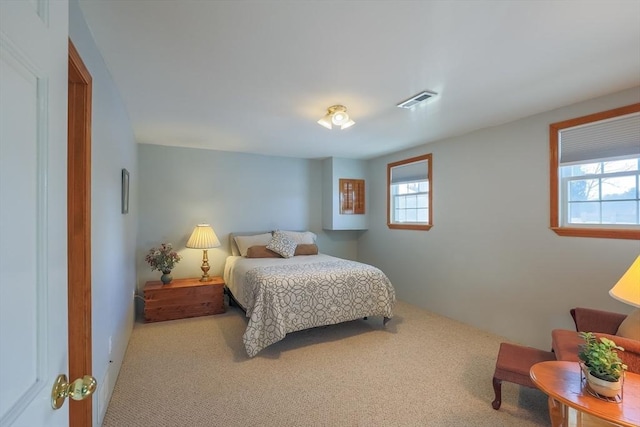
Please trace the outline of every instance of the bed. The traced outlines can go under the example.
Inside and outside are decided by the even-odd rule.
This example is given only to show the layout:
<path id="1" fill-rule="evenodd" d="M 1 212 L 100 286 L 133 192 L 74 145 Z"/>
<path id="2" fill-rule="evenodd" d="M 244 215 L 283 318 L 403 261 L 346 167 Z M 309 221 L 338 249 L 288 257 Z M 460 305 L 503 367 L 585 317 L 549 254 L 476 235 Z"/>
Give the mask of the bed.
<path id="1" fill-rule="evenodd" d="M 224 271 L 224 280 L 230 296 L 245 312 L 249 320 L 243 338 L 247 354 L 252 357 L 268 346 L 283 339 L 287 333 L 374 316 L 382 316 L 384 325 L 392 317 L 395 300 L 395 291 L 389 280 L 381 270 L 370 265 L 318 253 L 314 233 L 289 232 L 289 236 L 295 241 L 296 250 L 315 248 L 305 252 L 311 255 L 291 255 L 286 258 L 265 249 L 271 240 L 271 233 L 258 233 L 240 241 L 235 233 L 230 236 L 232 253 L 226 260 Z M 258 249 L 261 256 L 253 257 L 252 249 Z"/>

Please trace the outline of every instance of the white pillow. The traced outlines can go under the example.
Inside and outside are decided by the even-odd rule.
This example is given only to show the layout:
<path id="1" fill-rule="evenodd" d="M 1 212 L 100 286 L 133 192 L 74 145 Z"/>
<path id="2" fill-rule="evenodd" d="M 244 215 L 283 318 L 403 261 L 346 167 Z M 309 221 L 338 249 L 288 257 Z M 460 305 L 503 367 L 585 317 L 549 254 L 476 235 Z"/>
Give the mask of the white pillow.
<path id="1" fill-rule="evenodd" d="M 284 234 L 292 240 L 297 244 L 312 244 L 316 243 L 316 234 L 309 231 L 302 232 L 277 230 Z"/>
<path id="2" fill-rule="evenodd" d="M 248 248 L 252 246 L 259 245 L 266 245 L 271 241 L 272 237 L 271 233 L 265 233 L 261 234 L 244 236 L 239 235 L 234 237 L 237 246 L 241 256 L 246 257 Z"/>
<path id="3" fill-rule="evenodd" d="M 284 233 L 280 231 L 274 231 L 273 237 L 269 243 L 266 247 L 268 249 L 279 254 L 280 255 L 285 258 L 290 258 L 294 256 L 297 245 L 297 243 L 290 238 Z"/>

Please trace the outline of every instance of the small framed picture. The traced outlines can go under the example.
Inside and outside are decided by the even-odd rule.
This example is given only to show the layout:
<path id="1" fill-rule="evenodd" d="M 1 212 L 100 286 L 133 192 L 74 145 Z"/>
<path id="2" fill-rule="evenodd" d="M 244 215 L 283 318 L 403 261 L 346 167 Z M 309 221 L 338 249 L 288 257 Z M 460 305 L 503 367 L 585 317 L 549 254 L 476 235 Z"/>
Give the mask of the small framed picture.
<path id="1" fill-rule="evenodd" d="M 123 168 L 122 171 L 122 188 L 121 193 L 122 191 L 121 210 L 122 214 L 127 214 L 129 209 L 129 172 Z"/>

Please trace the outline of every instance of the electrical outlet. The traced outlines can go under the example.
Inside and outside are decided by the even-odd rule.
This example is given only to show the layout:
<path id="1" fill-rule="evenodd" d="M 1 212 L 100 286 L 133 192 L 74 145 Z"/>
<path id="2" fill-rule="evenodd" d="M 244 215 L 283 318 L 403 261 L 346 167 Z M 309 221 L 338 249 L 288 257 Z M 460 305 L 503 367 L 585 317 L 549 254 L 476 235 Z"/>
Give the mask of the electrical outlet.
<path id="1" fill-rule="evenodd" d="M 108 342 L 108 354 L 111 355 L 112 353 L 112 336 L 110 336 Z"/>

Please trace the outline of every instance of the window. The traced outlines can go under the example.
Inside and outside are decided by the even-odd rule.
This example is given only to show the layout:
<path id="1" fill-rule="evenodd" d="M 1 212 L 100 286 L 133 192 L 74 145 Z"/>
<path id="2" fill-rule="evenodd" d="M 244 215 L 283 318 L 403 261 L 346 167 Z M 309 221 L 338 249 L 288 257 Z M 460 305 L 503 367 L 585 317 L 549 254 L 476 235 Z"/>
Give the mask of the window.
<path id="1" fill-rule="evenodd" d="M 387 203 L 387 223 L 389 228 L 400 229 L 429 230 L 432 226 L 432 196 L 431 185 L 432 155 L 428 154 L 393 163 L 387 164 L 387 188 L 388 192 Z"/>
<path id="2" fill-rule="evenodd" d="M 551 193 L 551 227 L 558 235 L 571 236 L 640 239 L 640 103 L 550 125 Z"/>

